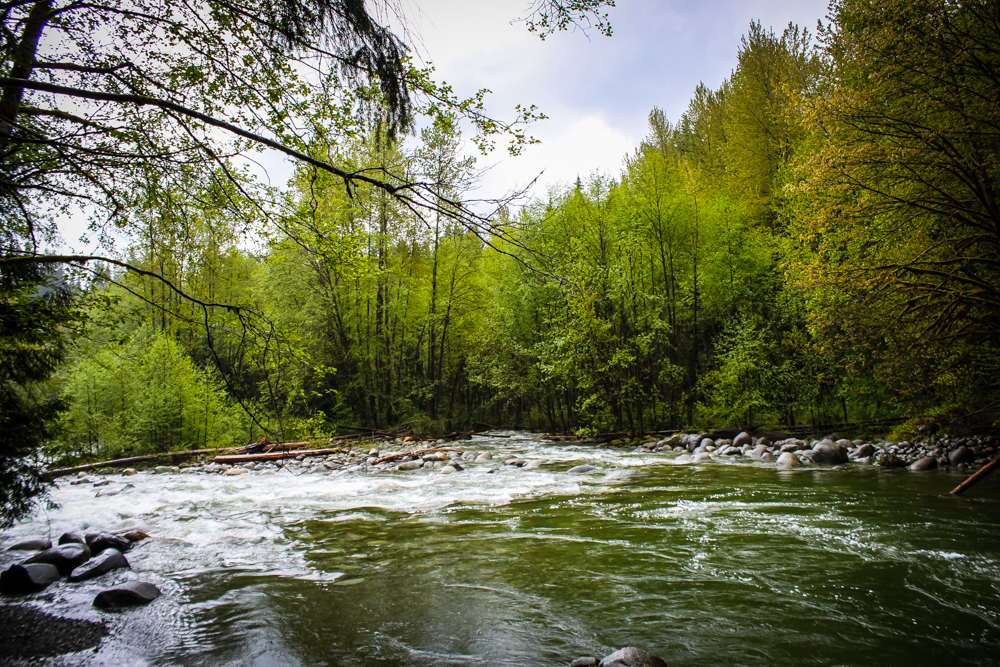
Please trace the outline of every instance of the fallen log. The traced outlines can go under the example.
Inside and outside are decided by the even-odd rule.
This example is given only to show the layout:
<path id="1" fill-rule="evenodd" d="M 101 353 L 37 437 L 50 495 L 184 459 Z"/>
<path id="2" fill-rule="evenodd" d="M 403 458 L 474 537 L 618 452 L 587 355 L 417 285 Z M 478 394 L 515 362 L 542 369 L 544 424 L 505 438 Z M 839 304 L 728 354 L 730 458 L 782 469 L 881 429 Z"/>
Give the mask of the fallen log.
<path id="1" fill-rule="evenodd" d="M 579 440 L 579 436 L 571 435 L 547 435 L 542 437 L 542 439 L 548 441 L 560 441 Z"/>
<path id="2" fill-rule="evenodd" d="M 272 443 L 267 445 L 262 449 L 263 453 L 267 453 L 275 451 L 281 451 L 301 449 L 309 445 L 310 443 L 302 441 L 304 442 L 286 443 Z M 247 452 L 247 454 L 253 454 L 259 452 Z"/>
<path id="3" fill-rule="evenodd" d="M 181 458 L 205 454 L 216 453 L 220 451 L 233 451 L 241 448 L 217 448 L 213 449 L 190 450 L 178 452 L 171 452 L 124 458 L 47 471 L 42 473 L 43 479 L 49 481 L 65 475 L 108 467 L 124 467 L 136 463 L 167 458 Z"/>
<path id="4" fill-rule="evenodd" d="M 951 495 L 959 495 L 994 471 L 1000 464 L 1000 459 L 997 459 L 985 465 L 978 471 L 967 479 L 961 484 L 950 492 Z"/>
<path id="5" fill-rule="evenodd" d="M 481 437 L 500 438 L 506 439 L 512 437 L 509 435 L 504 435 L 500 434 L 488 433 L 473 432 L 472 435 Z"/>
<path id="6" fill-rule="evenodd" d="M 212 461 L 218 463 L 240 463 L 273 460 L 278 460 L 286 458 L 293 458 L 302 455 L 309 457 L 323 455 L 327 455 L 340 452 L 340 449 L 321 449 L 317 450 L 313 450 L 273 451 L 268 453 L 256 454 L 244 454 L 216 456 Z"/>
<path id="7" fill-rule="evenodd" d="M 455 448 L 428 448 L 426 449 L 416 450 L 408 452 L 399 452 L 381 457 L 374 462 L 373 465 L 403 457 L 408 455 L 414 457 L 422 456 L 424 454 L 432 452 L 447 451 L 463 451 Z"/>

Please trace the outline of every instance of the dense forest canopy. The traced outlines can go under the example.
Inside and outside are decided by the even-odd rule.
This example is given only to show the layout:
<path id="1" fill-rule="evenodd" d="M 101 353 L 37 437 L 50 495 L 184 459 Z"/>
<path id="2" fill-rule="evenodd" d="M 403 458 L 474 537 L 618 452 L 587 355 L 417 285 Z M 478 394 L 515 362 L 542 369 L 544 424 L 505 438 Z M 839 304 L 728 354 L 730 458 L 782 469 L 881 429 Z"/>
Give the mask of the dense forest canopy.
<path id="1" fill-rule="evenodd" d="M 592 174 L 523 206 L 475 212 L 466 199 L 477 174 L 461 132 L 483 147 L 505 132 L 516 153 L 536 112 L 529 106 L 508 124 L 484 116 L 481 93 L 462 101 L 405 58 L 406 47 L 358 2 L 291 2 L 280 5 L 139 3 L 121 11 L 42 1 L 5 5 L 6 76 L 0 105 L 4 222 L 3 255 L 4 425 L 29 418 L 47 427 L 4 440 L 4 487 L 21 489 L 3 498 L 8 517 L 22 510 L 39 489 L 30 456 L 96 461 L 126 454 L 242 444 L 258 438 L 324 437 L 341 425 L 456 430 L 481 422 L 572 432 L 822 424 L 888 417 L 913 418 L 905 427 L 966 427 L 959 417 L 992 407 L 997 398 L 1000 222 L 996 203 L 1000 10 L 992 1 L 837 0 L 816 36 L 792 25 L 779 34 L 753 22 L 738 46 L 738 66 L 719 88 L 700 85 L 680 119 L 651 110 L 648 134 L 617 174 Z M 95 231 L 128 242 L 99 260 L 38 255 L 59 216 L 82 199 Z M 286 191 L 264 188 L 235 167 L 232 157 L 263 140 L 300 159 Z M 602 2 L 536 3 L 526 22 L 542 35 L 580 21 L 610 32 Z M 30 38 L 33 28 L 64 32 L 71 43 Z M 139 36 L 155 37 L 163 49 L 129 51 Z M 54 261 L 89 273 L 55 273 Z"/>

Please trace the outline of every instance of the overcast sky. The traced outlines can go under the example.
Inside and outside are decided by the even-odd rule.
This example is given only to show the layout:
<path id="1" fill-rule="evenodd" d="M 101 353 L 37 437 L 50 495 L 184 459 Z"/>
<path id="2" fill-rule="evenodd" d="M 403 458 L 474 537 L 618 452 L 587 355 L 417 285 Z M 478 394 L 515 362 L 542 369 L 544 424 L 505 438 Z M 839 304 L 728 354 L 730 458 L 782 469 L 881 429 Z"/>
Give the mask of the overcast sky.
<path id="1" fill-rule="evenodd" d="M 534 104 L 550 118 L 533 125 L 529 131 L 543 143 L 527 148 L 521 157 L 509 159 L 501 149 L 479 160 L 480 166 L 497 164 L 483 181 L 478 196 L 497 196 L 545 171 L 535 192 L 541 196 L 550 183 L 568 183 L 595 170 L 617 175 L 624 159 L 647 133 L 647 116 L 654 106 L 661 107 L 672 122 L 680 118 L 699 81 L 716 89 L 736 66 L 737 48 L 752 19 L 780 33 L 791 20 L 815 34 L 816 23 L 827 15 L 827 0 L 618 0 L 618 6 L 609 10 L 614 34 L 607 38 L 592 30 L 587 36 L 578 31 L 552 35 L 544 41 L 529 32 L 523 23 L 510 23 L 524 13 L 528 0 L 403 0 L 409 14 L 417 55 L 434 63 L 438 80 L 448 81 L 459 95 L 469 95 L 480 88 L 489 88 L 488 111 L 496 117 L 511 118 L 516 104 Z"/>

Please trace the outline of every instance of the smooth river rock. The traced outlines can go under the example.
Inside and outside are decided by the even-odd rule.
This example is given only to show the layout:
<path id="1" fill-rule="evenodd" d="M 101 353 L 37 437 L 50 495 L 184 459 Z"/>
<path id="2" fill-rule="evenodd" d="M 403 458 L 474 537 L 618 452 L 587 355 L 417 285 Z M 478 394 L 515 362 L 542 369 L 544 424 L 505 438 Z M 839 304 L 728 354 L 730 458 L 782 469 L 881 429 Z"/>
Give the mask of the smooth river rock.
<path id="1" fill-rule="evenodd" d="M 63 576 L 69 575 L 74 569 L 88 560 L 91 554 L 90 549 L 85 544 L 69 543 L 43 551 L 25 560 L 22 564 L 43 563 L 54 565 Z"/>
<path id="2" fill-rule="evenodd" d="M 0 594 L 7 595 L 23 595 L 41 591 L 49 585 L 59 580 L 61 575 L 58 569 L 53 565 L 45 563 L 36 563 L 34 564 L 12 565 L 0 575 Z"/>
<path id="3" fill-rule="evenodd" d="M 802 464 L 794 452 L 784 452 L 779 457 L 777 461 L 777 466 L 781 468 L 788 468 L 801 466 Z"/>
<path id="4" fill-rule="evenodd" d="M 963 445 L 951 452 L 948 456 L 949 461 L 953 466 L 961 463 L 973 463 L 975 460 L 975 453 L 967 447 Z"/>
<path id="5" fill-rule="evenodd" d="M 415 470 L 423 467 L 424 463 L 425 462 L 421 459 L 405 462 L 399 465 L 398 468 L 400 470 Z"/>
<path id="6" fill-rule="evenodd" d="M 125 552 L 131 548 L 132 544 L 127 538 L 107 533 L 99 532 L 97 533 L 87 533 L 85 537 L 87 546 L 90 547 L 92 556 L 100 554 L 107 549 L 112 548 L 116 549 L 121 552 Z"/>
<path id="7" fill-rule="evenodd" d="M 736 447 L 741 447 L 746 444 L 752 444 L 752 437 L 745 431 L 738 434 L 732 441 L 732 445 Z"/>
<path id="8" fill-rule="evenodd" d="M 51 541 L 47 539 L 30 539 L 20 541 L 6 548 L 7 551 L 43 551 L 52 547 Z"/>
<path id="9" fill-rule="evenodd" d="M 812 460 L 817 463 L 826 464 L 839 464 L 848 462 L 847 448 L 842 444 L 828 440 L 823 440 L 815 445 L 812 450 Z"/>
<path id="10" fill-rule="evenodd" d="M 457 472 L 456 468 L 450 465 L 448 465 L 441 468 L 440 471 L 443 474 L 449 474 Z"/>
<path id="11" fill-rule="evenodd" d="M 570 663 L 569 667 L 597 667 L 600 663 L 599 659 L 592 657 L 581 657 L 574 660 Z"/>
<path id="12" fill-rule="evenodd" d="M 599 662 L 599 667 L 668 667 L 668 665 L 664 660 L 641 649 L 633 647 L 626 647 L 607 656 Z"/>
<path id="13" fill-rule="evenodd" d="M 927 456 L 920 459 L 909 466 L 910 470 L 918 471 L 936 469 L 938 466 L 938 460 L 932 456 Z"/>
<path id="14" fill-rule="evenodd" d="M 115 569 L 130 568 L 130 565 L 122 553 L 114 548 L 107 548 L 102 554 L 90 560 L 73 570 L 69 577 L 69 581 L 73 582 L 77 582 L 95 578 Z"/>
<path id="15" fill-rule="evenodd" d="M 58 545 L 71 544 L 69 543 L 86 544 L 85 534 L 74 531 L 68 531 L 60 536 L 58 540 Z"/>
<path id="16" fill-rule="evenodd" d="M 596 470 L 595 466 L 583 465 L 576 466 L 568 470 L 569 473 L 585 473 L 590 472 Z"/>
<path id="17" fill-rule="evenodd" d="M 130 581 L 110 589 L 103 590 L 96 596 L 93 605 L 101 608 L 112 609 L 147 604 L 159 597 L 161 593 L 155 585 L 149 583 L 137 581 Z"/>
<path id="18" fill-rule="evenodd" d="M 536 469 L 542 467 L 546 462 L 540 459 L 531 460 L 526 463 L 521 467 L 524 469 Z"/>

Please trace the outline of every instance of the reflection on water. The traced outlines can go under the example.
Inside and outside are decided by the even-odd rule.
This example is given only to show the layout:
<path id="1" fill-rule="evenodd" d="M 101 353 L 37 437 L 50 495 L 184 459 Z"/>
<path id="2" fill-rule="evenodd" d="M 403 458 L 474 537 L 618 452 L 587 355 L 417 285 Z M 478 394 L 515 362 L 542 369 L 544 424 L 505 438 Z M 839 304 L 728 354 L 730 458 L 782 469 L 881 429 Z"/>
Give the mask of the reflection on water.
<path id="1" fill-rule="evenodd" d="M 618 451 L 537 442 L 520 433 L 517 438 L 468 442 L 469 449 L 559 461 L 536 471 L 505 467 L 493 475 L 477 467 L 451 476 L 428 471 L 322 476 L 209 477 L 139 475 L 129 495 L 95 498 L 93 489 L 66 485 L 54 494 L 61 507 L 10 530 L 4 541 L 80 528 L 114 530 L 143 525 L 156 537 L 128 554 L 135 570 L 80 584 L 61 584 L 41 596 L 45 603 L 68 615 L 109 620 L 114 634 L 94 652 L 52 660 L 52 664 L 239 665 L 564 665 L 579 655 L 602 656 L 627 644 L 646 648 L 675 665 L 997 665 L 1000 645 L 1000 477 L 986 480 L 966 499 L 946 495 L 959 478 L 945 473 L 884 472 L 868 469 L 779 471 L 765 464 L 672 465 L 670 455 L 623 455 Z M 95 611 L 89 604 L 100 587 L 127 577 L 156 582 L 166 594 L 147 608 L 116 614 Z M 590 475 L 571 475 L 564 471 L 583 460 L 600 468 Z"/>

